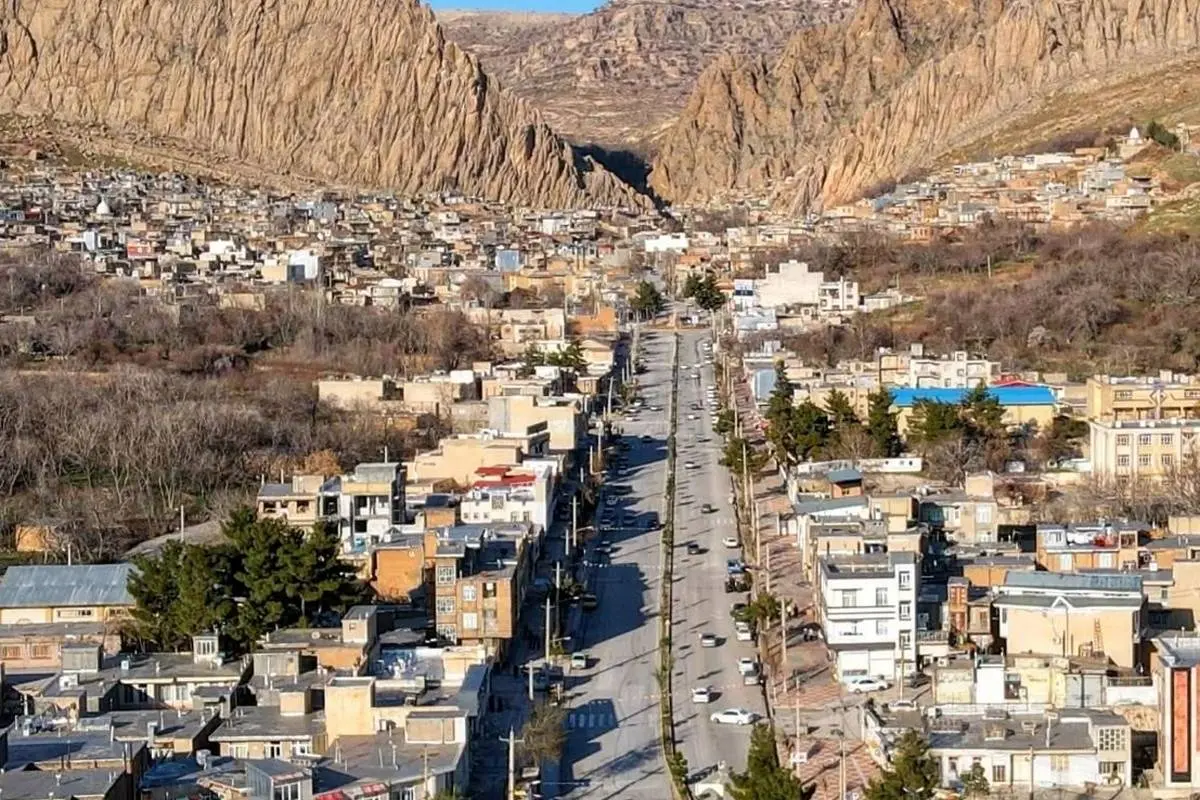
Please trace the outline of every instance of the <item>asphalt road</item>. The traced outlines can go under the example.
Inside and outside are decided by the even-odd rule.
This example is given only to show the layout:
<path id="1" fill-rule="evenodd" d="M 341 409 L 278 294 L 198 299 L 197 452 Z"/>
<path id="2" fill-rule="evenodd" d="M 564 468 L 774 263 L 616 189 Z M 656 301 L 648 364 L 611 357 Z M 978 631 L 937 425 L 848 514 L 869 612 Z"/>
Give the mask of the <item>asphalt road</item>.
<path id="1" fill-rule="evenodd" d="M 707 773 L 723 760 L 732 771 L 745 769 L 751 727 L 710 722 L 711 712 L 734 707 L 750 710 L 765 720 L 765 708 L 760 687 L 744 685 L 736 664 L 740 657 L 757 657 L 753 643 L 737 641 L 730 609 L 734 601 L 749 601 L 747 593 L 727 594 L 724 590 L 727 558 L 742 558 L 742 550 L 723 547 L 722 538 L 736 535 L 734 512 L 729 500 L 730 480 L 727 470 L 719 464 L 722 438 L 712 431 L 715 409 L 706 406 L 706 387 L 716 384 L 712 365 L 702 365 L 699 380 L 693 377 L 692 365 L 703 362 L 701 342 L 710 339 L 707 333 L 688 331 L 681 334 L 679 404 L 677 439 L 677 481 L 675 582 L 673 597 L 675 663 L 673 681 L 676 738 L 693 775 Z M 713 690 L 713 701 L 706 705 L 691 702 L 692 688 L 706 686 Z M 706 632 L 717 635 L 718 647 L 702 647 L 699 637 Z M 687 555 L 686 546 L 691 541 L 703 548 L 699 555 Z M 709 503 L 715 510 L 705 513 L 701 507 Z"/>
<path id="2" fill-rule="evenodd" d="M 644 409 L 637 420 L 619 419 L 631 447 L 625 454 L 625 466 L 616 476 L 610 473 L 604 497 L 615 497 L 615 505 L 601 504 L 616 523 L 606 531 L 602 525 L 601 538 L 611 541 L 612 551 L 608 557 L 589 555 L 597 561 L 590 581 L 599 601 L 598 610 L 584 615 L 584 624 L 571 650 L 585 650 L 591 659 L 587 669 L 569 672 L 564 686 L 567 699 L 567 738 L 560 784 L 554 794 L 575 799 L 640 798 L 659 800 L 670 797 L 671 790 L 659 740 L 659 694 L 656 677 L 660 564 L 660 532 L 646 529 L 648 520 L 662 518 L 666 475 L 666 451 L 670 386 L 671 333 L 660 332 L 642 336 L 642 354 L 649 370 L 638 378 L 646 405 L 663 408 L 659 413 Z M 643 434 L 652 438 L 642 443 Z"/>

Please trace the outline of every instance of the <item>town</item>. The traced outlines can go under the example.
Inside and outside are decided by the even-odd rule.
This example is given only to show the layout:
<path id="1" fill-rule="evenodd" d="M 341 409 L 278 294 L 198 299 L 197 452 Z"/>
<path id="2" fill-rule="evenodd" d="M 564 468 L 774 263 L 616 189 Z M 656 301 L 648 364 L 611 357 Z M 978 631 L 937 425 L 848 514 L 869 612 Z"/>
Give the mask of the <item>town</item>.
<path id="1" fill-rule="evenodd" d="M 865 231 L 915 246 L 1003 222 L 1045 232 L 1087 223 L 1128 224 L 1177 198 L 1137 161 L 1162 143 L 1135 130 L 1110 146 L 960 165 L 857 204 L 798 221 L 747 208 L 727 214 L 518 210 L 447 192 L 429 196 L 290 195 L 126 169 L 78 170 L 47 153 L 9 153 L 0 190 L 0 402 L 7 509 L 0 526 L 0 667 L 4 692 L 0 785 L 5 800 L 303 800 L 473 798 L 737 797 L 896 800 L 907 796 L 1191 797 L 1200 785 L 1200 645 L 1200 374 L 1163 363 L 1116 372 L 1035 359 L 1047 328 L 1013 361 L 972 342 L 904 341 L 901 327 L 937 286 L 879 277 L 864 263 L 827 271 L 803 254 Z M 866 320 L 888 320 L 892 339 L 813 357 L 812 342 L 853 335 Z M 977 270 L 990 279 L 1020 268 L 987 254 Z M 1188 149 L 1187 128 L 1154 132 Z"/>

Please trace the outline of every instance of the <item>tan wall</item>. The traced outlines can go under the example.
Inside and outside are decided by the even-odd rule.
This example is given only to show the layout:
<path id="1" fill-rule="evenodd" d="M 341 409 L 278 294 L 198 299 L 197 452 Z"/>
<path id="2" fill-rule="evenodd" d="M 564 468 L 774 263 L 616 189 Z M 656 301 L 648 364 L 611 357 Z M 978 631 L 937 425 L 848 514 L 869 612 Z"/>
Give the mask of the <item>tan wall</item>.
<path id="1" fill-rule="evenodd" d="M 451 480 L 463 487 L 470 484 L 476 472 L 482 467 L 516 465 L 521 462 L 521 444 L 471 438 L 467 439 L 444 439 L 441 444 L 441 452 L 429 452 L 420 454 L 413 459 L 409 472 L 413 479 L 421 481 Z"/>
<path id="2" fill-rule="evenodd" d="M 355 679 L 351 682 L 345 682 L 345 679 L 336 679 L 325 687 L 325 703 L 326 733 L 329 741 L 334 741 L 341 736 L 369 735 L 374 733 L 374 717 L 373 713 L 374 687 L 373 681 L 365 679 Z"/>
<path id="3" fill-rule="evenodd" d="M 111 619 L 128 618 L 130 611 L 130 607 L 88 607 L 56 608 L 45 607 L 41 608 L 0 608 L 0 624 L 24 624 L 54 622 L 101 622 Z"/>
<path id="4" fill-rule="evenodd" d="M 963 575 L 969 582 L 973 586 L 987 588 L 1003 585 L 1010 568 L 1006 566 L 983 565 L 971 564 L 963 566 Z"/>
<path id="5" fill-rule="evenodd" d="M 407 601 L 423 584 L 425 580 L 426 559 L 423 549 L 413 548 L 379 547 L 374 552 L 375 565 L 372 585 L 381 598 L 392 601 L 401 602 Z"/>
<path id="6" fill-rule="evenodd" d="M 383 379 L 346 380 L 319 380 L 317 384 L 319 400 L 343 409 L 351 409 L 361 407 L 374 407 L 389 394 Z"/>
<path id="7" fill-rule="evenodd" d="M 1116 419 L 1195 418 L 1200 417 L 1200 383 L 1194 385 L 1162 384 L 1157 386 L 1149 384 L 1111 384 L 1093 377 L 1087 380 L 1087 408 L 1088 416 L 1095 419 Z"/>
<path id="8" fill-rule="evenodd" d="M 1194 622 L 1200 624 L 1200 560 L 1182 559 L 1177 559 L 1172 567 L 1174 582 L 1168 594 L 1168 606 L 1172 609 L 1191 611 Z"/>
<path id="9" fill-rule="evenodd" d="M 1028 653 L 1077 656 L 1082 654 L 1089 643 L 1097 651 L 1101 650 L 1118 666 L 1129 668 L 1134 667 L 1133 613 L 1121 610 L 1101 611 L 1072 611 L 1068 614 L 1043 614 L 1041 609 L 1009 608 L 1007 610 L 1007 650 L 1009 654 Z M 1101 642 L 1094 642 L 1097 620 L 1100 624 Z M 1066 636 L 1065 650 L 1061 637 Z"/>
<path id="10" fill-rule="evenodd" d="M 1011 406 L 1004 407 L 1004 423 L 1008 426 L 1016 426 L 1028 423 L 1035 423 L 1039 430 L 1045 430 L 1053 421 L 1055 414 L 1055 408 L 1053 404 L 1045 405 Z M 906 434 L 913 412 L 913 408 L 899 408 L 897 412 L 897 426 L 902 436 Z"/>

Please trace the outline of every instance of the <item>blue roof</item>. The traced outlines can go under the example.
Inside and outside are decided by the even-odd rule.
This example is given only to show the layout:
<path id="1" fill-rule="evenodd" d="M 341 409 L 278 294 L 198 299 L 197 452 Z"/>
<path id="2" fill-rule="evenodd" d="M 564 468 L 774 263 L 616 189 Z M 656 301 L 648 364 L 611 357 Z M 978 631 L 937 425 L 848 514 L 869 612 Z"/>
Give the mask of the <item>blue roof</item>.
<path id="1" fill-rule="evenodd" d="M 1048 386 L 1000 386 L 987 388 L 988 395 L 997 399 L 1002 406 L 1054 405 L 1055 401 L 1053 393 Z M 946 388 L 899 388 L 891 390 L 894 405 L 899 408 L 908 408 L 923 400 L 947 404 L 960 404 L 970 391 L 966 389 Z"/>

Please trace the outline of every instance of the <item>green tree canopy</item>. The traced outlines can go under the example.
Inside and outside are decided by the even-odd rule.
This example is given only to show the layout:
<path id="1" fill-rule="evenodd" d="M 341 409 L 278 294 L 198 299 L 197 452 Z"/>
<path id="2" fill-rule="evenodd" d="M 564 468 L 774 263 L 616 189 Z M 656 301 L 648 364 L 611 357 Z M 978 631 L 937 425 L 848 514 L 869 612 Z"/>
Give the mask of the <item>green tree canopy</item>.
<path id="1" fill-rule="evenodd" d="M 801 461 L 815 460 L 823 455 L 830 438 L 831 430 L 829 418 L 821 408 L 808 399 L 793 408 L 791 417 L 792 457 Z"/>
<path id="2" fill-rule="evenodd" d="M 643 280 L 638 283 L 630 304 L 633 311 L 642 317 L 652 317 L 662 312 L 666 304 L 665 299 L 656 286 L 649 281 Z"/>
<path id="3" fill-rule="evenodd" d="M 846 394 L 836 388 L 831 390 L 826 398 L 826 409 L 832 428 L 836 431 L 846 430 L 851 427 L 859 425 L 859 420 L 855 411 Z"/>
<path id="4" fill-rule="evenodd" d="M 908 730 L 900 739 L 892 756 L 890 766 L 871 780 L 865 792 L 866 800 L 932 800 L 939 785 L 937 765 L 929 755 L 927 741 L 915 730 Z"/>
<path id="5" fill-rule="evenodd" d="M 813 793 L 812 786 L 806 789 L 790 771 L 779 764 L 773 727 L 759 723 L 752 730 L 746 771 L 731 775 L 730 796 L 735 800 L 807 800 Z"/>
<path id="6" fill-rule="evenodd" d="M 891 393 L 884 387 L 878 391 L 870 394 L 868 398 L 868 417 L 866 427 L 876 453 L 879 457 L 895 457 L 901 453 L 901 440 L 898 432 L 897 415 L 891 409 L 893 401 Z"/>

